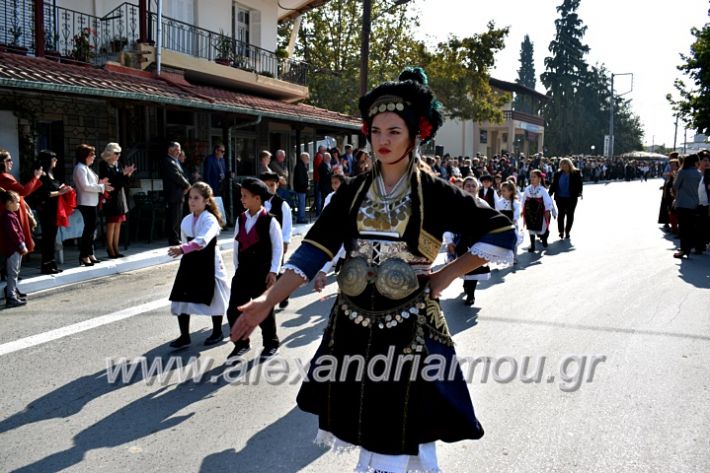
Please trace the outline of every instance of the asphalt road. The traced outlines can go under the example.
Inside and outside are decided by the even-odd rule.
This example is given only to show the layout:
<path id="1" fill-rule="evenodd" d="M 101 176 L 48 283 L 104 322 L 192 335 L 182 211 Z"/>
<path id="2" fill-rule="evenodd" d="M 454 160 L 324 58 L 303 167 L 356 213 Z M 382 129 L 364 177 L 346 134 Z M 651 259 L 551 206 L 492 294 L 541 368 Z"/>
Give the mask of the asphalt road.
<path id="1" fill-rule="evenodd" d="M 482 440 L 437 445 L 441 468 L 447 472 L 706 472 L 710 470 L 710 309 L 710 254 L 679 261 L 671 258 L 674 242 L 656 225 L 660 181 L 586 186 L 570 241 L 559 241 L 554 231 L 548 251 L 528 254 L 526 237 L 516 268 L 494 271 L 492 281 L 480 284 L 474 309 L 462 305 L 460 281 L 445 291 L 443 304 L 459 355 L 490 358 L 488 380 L 480 364 L 469 386 L 478 415 L 487 432 Z M 209 333 L 209 318 L 193 318 L 193 347 L 172 357 L 167 344 L 178 334 L 176 319 L 169 314 L 167 299 L 177 267 L 175 263 L 35 295 L 26 307 L 0 311 L 0 471 L 42 472 L 65 471 L 79 472 L 352 472 L 357 453 L 330 454 L 313 444 L 318 421 L 295 407 L 297 360 L 306 363 L 316 347 L 334 296 L 334 283 L 321 296 L 304 287 L 277 316 L 283 345 L 281 352 L 290 367 L 287 383 L 267 382 L 263 367 L 250 361 L 245 379 L 224 371 L 223 360 L 231 349 L 228 343 L 207 348 L 200 343 Z M 120 358 L 145 360 L 147 367 L 173 360 L 207 371 L 203 381 L 179 381 L 176 369 L 168 380 L 141 373 L 140 361 L 131 379 L 108 381 L 107 365 Z M 529 375 L 545 359 L 538 383 L 520 376 L 526 357 L 530 357 Z M 231 269 L 231 254 L 224 255 Z"/>

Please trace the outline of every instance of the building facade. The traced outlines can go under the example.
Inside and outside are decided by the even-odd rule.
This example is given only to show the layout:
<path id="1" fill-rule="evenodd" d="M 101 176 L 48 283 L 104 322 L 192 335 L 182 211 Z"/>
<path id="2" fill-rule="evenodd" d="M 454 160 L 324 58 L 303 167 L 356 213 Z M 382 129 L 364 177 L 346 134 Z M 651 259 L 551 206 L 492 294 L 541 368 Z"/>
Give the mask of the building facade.
<path id="1" fill-rule="evenodd" d="M 465 121 L 450 119 L 446 120 L 442 128 L 438 133 L 436 142 L 437 148 L 443 147 L 443 152 L 455 156 L 473 156 L 477 153 L 491 157 L 505 152 L 515 154 L 522 153 L 528 155 L 544 151 L 544 121 L 541 115 L 541 108 L 547 96 L 534 90 L 518 84 L 491 78 L 490 85 L 498 92 L 510 94 L 511 98 L 503 107 L 504 122 L 500 123 Z"/>
<path id="2" fill-rule="evenodd" d="M 70 182 L 75 147 L 83 142 L 96 146 L 99 153 L 108 142 L 119 142 L 123 149 L 122 161 L 137 164 L 140 188 L 160 190 L 159 164 L 170 141 L 180 141 L 186 153 L 188 171 L 200 174 L 203 161 L 217 144 L 226 145 L 229 170 L 235 172 L 237 180 L 256 173 L 259 150 L 286 150 L 291 167 L 301 149 L 314 152 L 315 144 L 327 137 L 336 137 L 339 142 L 356 140 L 360 124 L 356 118 L 299 103 L 308 97 L 308 74 L 311 66 L 276 52 L 278 21 L 323 3 L 319 1 L 289 0 L 202 1 L 194 0 L 166 1 L 160 18 L 153 1 L 141 0 L 134 4 L 111 0 L 87 2 L 80 0 L 0 0 L 0 145 L 21 158 L 15 170 L 22 181 L 31 171 L 31 164 L 40 149 L 50 148 L 59 155 L 58 178 Z"/>

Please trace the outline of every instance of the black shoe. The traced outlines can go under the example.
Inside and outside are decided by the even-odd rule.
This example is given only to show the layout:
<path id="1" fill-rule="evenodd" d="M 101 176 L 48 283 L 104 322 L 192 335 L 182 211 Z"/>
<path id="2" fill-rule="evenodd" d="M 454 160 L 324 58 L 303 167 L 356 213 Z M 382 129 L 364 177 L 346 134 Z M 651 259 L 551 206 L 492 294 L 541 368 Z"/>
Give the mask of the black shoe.
<path id="1" fill-rule="evenodd" d="M 543 248 L 547 248 L 548 247 L 548 243 L 547 238 L 546 238 L 542 240 L 542 244 Z"/>
<path id="2" fill-rule="evenodd" d="M 25 293 L 23 293 L 18 290 L 16 290 L 16 295 L 21 299 L 27 299 L 27 294 Z"/>
<path id="3" fill-rule="evenodd" d="M 562 232 L 559 233 L 559 238 L 562 239 L 564 238 L 564 236 Z"/>
<path id="4" fill-rule="evenodd" d="M 8 299 L 5 306 L 7 308 L 12 308 L 22 306 L 27 304 L 27 300 L 13 299 Z"/>
<path id="5" fill-rule="evenodd" d="M 41 269 L 41 274 L 46 275 L 51 275 L 58 274 L 62 271 L 50 267 L 46 267 Z"/>
<path id="6" fill-rule="evenodd" d="M 85 261 L 80 258 L 80 266 L 92 266 L 95 264 L 89 260 L 88 262 Z"/>
<path id="7" fill-rule="evenodd" d="M 186 347 L 190 345 L 191 344 L 191 340 L 189 336 L 181 336 L 175 340 L 168 345 L 172 348 L 173 348 L 177 349 Z"/>
<path id="8" fill-rule="evenodd" d="M 228 356 L 225 363 L 229 365 L 234 364 L 242 358 L 250 349 L 250 345 L 238 344 L 240 345 L 235 345 L 235 347 L 232 351 Z"/>
<path id="9" fill-rule="evenodd" d="M 267 346 L 269 347 L 264 347 L 260 355 L 260 359 L 264 360 L 272 357 L 278 352 L 279 346 Z"/>
<path id="10" fill-rule="evenodd" d="M 103 261 L 99 259 L 92 255 L 93 256 L 89 257 L 90 261 L 94 264 L 100 263 Z"/>
<path id="11" fill-rule="evenodd" d="M 469 306 L 473 306 L 475 302 L 475 297 L 473 296 L 467 296 L 467 297 L 464 302 L 465 305 Z"/>
<path id="12" fill-rule="evenodd" d="M 571 234 L 567 233 L 566 232 L 565 239 L 570 239 L 570 235 Z"/>
<path id="13" fill-rule="evenodd" d="M 221 342 L 222 342 L 225 337 L 223 333 L 221 331 L 218 333 L 212 333 L 206 340 L 205 338 L 204 344 L 205 346 L 209 346 L 217 344 Z"/>
<path id="14" fill-rule="evenodd" d="M 289 300 L 287 298 L 279 303 L 279 308 L 284 309 L 282 308 L 286 308 L 289 304 Z"/>

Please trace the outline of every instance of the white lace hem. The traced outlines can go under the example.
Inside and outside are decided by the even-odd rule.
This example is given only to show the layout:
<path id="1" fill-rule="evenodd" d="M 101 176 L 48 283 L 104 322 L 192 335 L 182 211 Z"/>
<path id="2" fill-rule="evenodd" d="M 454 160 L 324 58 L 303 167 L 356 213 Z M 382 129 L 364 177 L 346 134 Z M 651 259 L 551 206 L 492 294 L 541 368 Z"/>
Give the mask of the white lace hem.
<path id="1" fill-rule="evenodd" d="M 284 264 L 281 269 L 281 273 L 283 273 L 287 270 L 291 270 L 292 271 L 299 275 L 304 280 L 304 284 L 309 282 L 309 279 L 301 269 L 291 264 Z"/>
<path id="2" fill-rule="evenodd" d="M 480 257 L 492 263 L 505 266 L 509 266 L 513 264 L 514 260 L 514 252 L 508 249 L 487 243 L 481 242 L 476 242 L 469 250 L 472 254 Z"/>
<path id="3" fill-rule="evenodd" d="M 330 432 L 319 429 L 314 443 L 322 447 L 328 448 L 335 454 L 347 453 L 359 450 L 359 458 L 354 473 L 373 473 L 377 472 L 396 473 L 443 473 L 438 464 L 434 442 L 419 445 L 419 455 L 391 455 L 379 454 L 341 440 Z"/>

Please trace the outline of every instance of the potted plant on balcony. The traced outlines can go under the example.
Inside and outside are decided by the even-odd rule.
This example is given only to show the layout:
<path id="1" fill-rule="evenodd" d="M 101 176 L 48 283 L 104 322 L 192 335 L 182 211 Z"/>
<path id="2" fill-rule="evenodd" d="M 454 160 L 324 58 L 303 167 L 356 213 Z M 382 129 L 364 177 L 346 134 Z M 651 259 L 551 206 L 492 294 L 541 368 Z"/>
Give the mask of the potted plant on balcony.
<path id="1" fill-rule="evenodd" d="M 83 28 L 81 32 L 73 37 L 73 48 L 70 57 L 73 60 L 82 63 L 88 63 L 94 55 L 92 49 L 93 47 L 90 43 L 89 37 L 91 32 L 89 28 Z"/>
<path id="2" fill-rule="evenodd" d="M 214 46 L 216 50 L 216 55 L 215 62 L 224 65 L 230 65 L 233 57 L 233 44 L 232 40 L 229 36 L 225 35 L 223 30 L 221 30 L 219 35 L 214 42 Z"/>
<path id="3" fill-rule="evenodd" d="M 15 22 L 9 31 L 13 38 L 11 43 L 7 46 L 7 51 L 10 52 L 22 55 L 26 55 L 29 49 L 21 45 L 19 41 L 22 36 L 22 28 Z"/>

